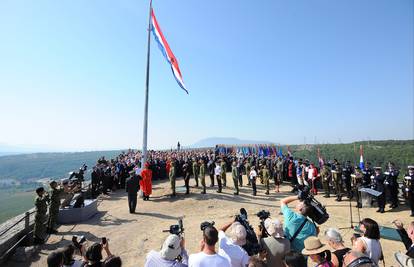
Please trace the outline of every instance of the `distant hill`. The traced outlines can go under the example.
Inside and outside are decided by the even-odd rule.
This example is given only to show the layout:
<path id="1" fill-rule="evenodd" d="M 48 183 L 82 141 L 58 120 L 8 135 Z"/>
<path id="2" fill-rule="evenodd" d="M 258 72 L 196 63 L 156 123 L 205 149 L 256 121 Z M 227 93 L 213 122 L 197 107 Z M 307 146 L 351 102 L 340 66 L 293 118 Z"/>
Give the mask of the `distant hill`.
<path id="1" fill-rule="evenodd" d="M 206 138 L 201 140 L 190 146 L 188 147 L 192 148 L 213 147 L 218 144 L 238 145 L 245 144 L 269 144 L 274 142 L 265 141 L 253 140 L 244 140 L 236 138 L 230 137 L 212 137 L 210 138 Z"/>

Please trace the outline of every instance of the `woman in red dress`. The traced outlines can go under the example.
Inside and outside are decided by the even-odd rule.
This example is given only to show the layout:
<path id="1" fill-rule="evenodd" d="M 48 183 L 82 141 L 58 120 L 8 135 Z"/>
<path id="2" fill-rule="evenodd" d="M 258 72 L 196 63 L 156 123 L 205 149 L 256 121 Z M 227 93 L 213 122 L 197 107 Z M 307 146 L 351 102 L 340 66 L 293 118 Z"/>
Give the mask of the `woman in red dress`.
<path id="1" fill-rule="evenodd" d="M 152 172 L 149 168 L 149 164 L 145 162 L 145 166 L 141 173 L 142 180 L 140 180 L 140 185 L 141 189 L 143 192 L 143 200 L 149 200 L 149 196 L 151 195 L 152 191 Z"/>

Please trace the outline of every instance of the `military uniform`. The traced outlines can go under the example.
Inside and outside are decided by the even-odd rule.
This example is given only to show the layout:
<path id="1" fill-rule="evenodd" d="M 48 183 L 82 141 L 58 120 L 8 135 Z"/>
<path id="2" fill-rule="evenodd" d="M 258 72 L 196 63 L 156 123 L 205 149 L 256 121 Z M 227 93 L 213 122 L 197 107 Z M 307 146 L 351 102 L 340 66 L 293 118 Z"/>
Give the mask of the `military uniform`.
<path id="1" fill-rule="evenodd" d="M 342 184 L 346 186 L 345 187 L 347 192 L 347 197 L 350 199 L 352 199 L 353 195 L 351 181 L 351 174 L 353 173 L 353 169 L 349 161 L 348 161 L 342 170 Z"/>
<path id="2" fill-rule="evenodd" d="M 331 175 L 331 171 L 328 165 L 326 164 L 325 164 L 320 174 L 324 191 L 324 196 L 328 198 L 330 197 L 330 187 Z"/>
<path id="3" fill-rule="evenodd" d="M 35 209 L 36 211 L 35 215 L 34 232 L 34 238 L 36 243 L 43 243 L 46 237 L 46 232 L 47 230 L 45 224 L 47 221 L 47 208 L 48 210 L 47 204 L 49 201 L 49 197 L 47 194 L 42 196 L 37 196 L 35 199 Z"/>
<path id="4" fill-rule="evenodd" d="M 203 191 L 200 193 L 204 194 L 206 193 L 206 189 L 205 176 L 206 169 L 205 165 L 203 161 L 200 161 L 200 169 L 199 167 L 200 173 L 199 171 L 200 176 L 201 184 L 203 188 Z"/>
<path id="5" fill-rule="evenodd" d="M 169 178 L 172 192 L 172 196 L 175 196 L 176 194 L 176 187 L 175 189 L 176 181 L 176 173 L 175 162 L 173 161 L 171 161 L 171 164 L 169 174 Z"/>
<path id="6" fill-rule="evenodd" d="M 385 188 L 384 184 L 385 180 L 385 176 L 381 173 L 380 168 L 376 168 L 377 171 L 376 172 L 374 176 L 374 189 L 382 194 L 377 197 L 378 204 L 378 208 L 377 212 L 384 213 L 386 199 L 385 196 Z"/>
<path id="7" fill-rule="evenodd" d="M 407 196 L 407 200 L 409 204 L 411 211 L 411 217 L 414 217 L 414 166 L 408 166 L 409 171 L 405 174 L 404 178 L 405 182 L 404 190 L 405 189 Z"/>
<path id="8" fill-rule="evenodd" d="M 247 159 L 245 165 L 245 170 L 248 182 L 248 185 L 252 184 L 251 183 L 249 177 L 249 176 L 251 169 L 251 165 Z"/>
<path id="9" fill-rule="evenodd" d="M 183 169 L 184 179 L 186 190 L 186 194 L 190 194 L 189 183 L 191 175 L 191 162 L 187 161 L 183 164 Z"/>
<path id="10" fill-rule="evenodd" d="M 362 186 L 367 188 L 371 186 L 372 183 L 371 176 L 375 175 L 374 174 L 374 170 L 367 164 L 362 172 L 363 175 Z"/>
<path id="11" fill-rule="evenodd" d="M 195 179 L 196 185 L 197 188 L 199 185 L 198 176 L 199 178 L 200 167 L 197 161 L 195 160 L 194 160 L 192 168 L 193 168 L 193 174 Z"/>
<path id="12" fill-rule="evenodd" d="M 263 182 L 266 188 L 266 190 L 265 194 L 268 195 L 269 193 L 270 186 L 269 184 L 270 174 L 269 170 L 266 165 L 264 165 L 262 171 L 262 176 Z"/>
<path id="13" fill-rule="evenodd" d="M 55 188 L 51 190 L 50 195 L 49 217 L 48 228 L 48 232 L 50 233 L 54 233 L 56 232 L 55 228 L 57 223 L 59 213 L 59 209 L 61 202 L 60 203 L 61 197 L 61 195 L 64 190 L 63 188 Z"/>
<path id="14" fill-rule="evenodd" d="M 385 173 L 386 176 L 384 184 L 385 185 L 386 193 L 391 203 L 390 208 L 394 208 L 398 207 L 398 181 L 399 171 L 394 169 L 391 165 L 389 171 Z"/>
<path id="15" fill-rule="evenodd" d="M 362 208 L 362 204 L 361 199 L 362 199 L 361 192 L 358 190 L 363 187 L 363 182 L 364 176 L 359 167 L 358 166 L 355 170 L 355 173 L 351 176 L 353 177 L 354 195 L 356 196 L 357 200 L 357 206 L 358 208 Z"/>
<path id="16" fill-rule="evenodd" d="M 221 162 L 221 180 L 224 188 L 225 186 L 226 188 L 226 174 L 227 166 L 225 161 L 223 159 Z"/>
<path id="17" fill-rule="evenodd" d="M 335 161 L 332 169 L 334 172 L 332 174 L 335 190 L 337 198 L 336 199 L 337 201 L 341 201 L 342 199 L 342 194 L 343 190 L 342 185 L 342 169 L 340 163 L 337 161 Z"/>
<path id="18" fill-rule="evenodd" d="M 279 157 L 276 163 L 276 174 L 277 184 L 278 186 L 281 182 L 282 184 L 283 178 L 283 171 L 284 165 L 283 160 Z"/>
<path id="19" fill-rule="evenodd" d="M 239 170 L 235 162 L 232 165 L 232 175 L 234 186 L 234 190 L 235 188 L 234 194 L 237 195 L 239 194 L 238 177 L 239 179 Z"/>

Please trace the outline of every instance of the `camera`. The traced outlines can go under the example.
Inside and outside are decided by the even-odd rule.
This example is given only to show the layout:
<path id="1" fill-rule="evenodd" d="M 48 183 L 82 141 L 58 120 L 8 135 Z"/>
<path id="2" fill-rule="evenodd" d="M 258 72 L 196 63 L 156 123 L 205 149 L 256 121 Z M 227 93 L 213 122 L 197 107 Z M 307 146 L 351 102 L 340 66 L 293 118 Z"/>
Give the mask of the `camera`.
<path id="1" fill-rule="evenodd" d="M 207 221 L 203 222 L 200 224 L 200 230 L 203 231 L 208 227 L 213 227 L 215 223 L 214 221 L 210 222 Z"/>
<path id="2" fill-rule="evenodd" d="M 329 214 L 327 212 L 325 207 L 310 194 L 310 188 L 307 186 L 303 186 L 302 188 L 298 188 L 298 198 L 305 203 L 305 205 L 312 207 L 312 211 L 308 216 L 311 220 L 318 224 L 322 224 L 326 222 L 329 218 Z"/>
<path id="3" fill-rule="evenodd" d="M 247 213 L 245 209 L 241 207 L 240 212 L 240 214 L 236 215 L 235 221 L 239 222 L 246 230 L 246 243 L 243 247 L 243 248 L 248 254 L 250 256 L 254 255 L 259 253 L 262 249 L 258 241 L 256 234 L 253 229 L 253 228 L 249 223 L 247 219 Z"/>
<path id="4" fill-rule="evenodd" d="M 171 225 L 169 229 L 170 230 L 163 230 L 163 232 L 169 232 L 171 234 L 180 235 L 185 232 L 184 231 L 182 219 L 179 219 L 178 222 L 179 223 L 175 225 Z"/>
<path id="5" fill-rule="evenodd" d="M 83 236 L 78 236 L 74 235 L 73 237 L 72 235 L 72 242 L 76 249 L 77 248 L 80 252 L 81 253 L 82 253 L 82 249 L 81 249 L 83 244 L 86 240 L 87 239 Z"/>
<path id="6" fill-rule="evenodd" d="M 264 238 L 270 236 L 265 227 L 264 222 L 266 219 L 270 217 L 270 212 L 263 210 L 261 210 L 256 214 L 258 218 L 259 216 L 260 221 L 259 228 L 261 232 L 261 237 Z"/>

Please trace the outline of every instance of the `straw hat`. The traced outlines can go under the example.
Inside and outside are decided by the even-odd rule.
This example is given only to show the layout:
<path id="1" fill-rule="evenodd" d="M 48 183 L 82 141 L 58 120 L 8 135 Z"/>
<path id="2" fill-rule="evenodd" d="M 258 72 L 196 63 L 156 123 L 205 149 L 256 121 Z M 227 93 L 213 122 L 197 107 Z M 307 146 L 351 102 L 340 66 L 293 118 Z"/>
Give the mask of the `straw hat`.
<path id="1" fill-rule="evenodd" d="M 327 245 L 321 243 L 321 242 L 318 238 L 314 236 L 309 236 L 304 242 L 304 246 L 306 247 L 302 250 L 302 254 L 305 255 L 312 255 L 320 253 L 324 251 L 329 250 L 327 246 Z"/>

